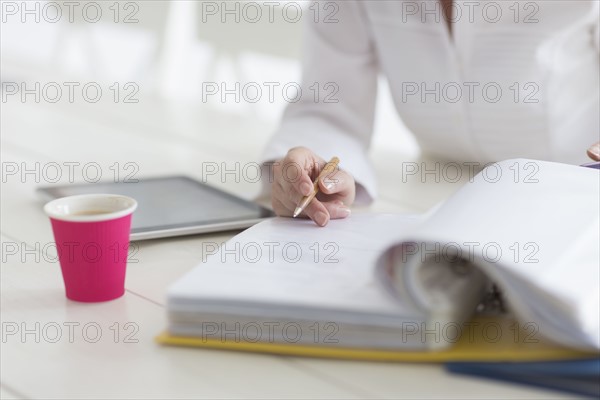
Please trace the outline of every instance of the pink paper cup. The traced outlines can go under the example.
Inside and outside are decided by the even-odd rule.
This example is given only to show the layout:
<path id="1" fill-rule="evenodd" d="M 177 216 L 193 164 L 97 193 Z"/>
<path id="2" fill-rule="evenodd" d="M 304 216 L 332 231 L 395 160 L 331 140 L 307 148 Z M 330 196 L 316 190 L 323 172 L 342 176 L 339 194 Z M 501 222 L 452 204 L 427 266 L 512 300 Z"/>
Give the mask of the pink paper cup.
<path id="1" fill-rule="evenodd" d="M 128 255 L 129 239 L 132 214 L 137 207 L 137 202 L 133 199 L 125 196 L 108 194 L 89 194 L 59 198 L 44 205 L 44 211 L 50 218 L 59 257 L 67 298 L 78 302 L 99 302 L 112 300 L 120 297 L 124 294 L 126 267 Z"/>

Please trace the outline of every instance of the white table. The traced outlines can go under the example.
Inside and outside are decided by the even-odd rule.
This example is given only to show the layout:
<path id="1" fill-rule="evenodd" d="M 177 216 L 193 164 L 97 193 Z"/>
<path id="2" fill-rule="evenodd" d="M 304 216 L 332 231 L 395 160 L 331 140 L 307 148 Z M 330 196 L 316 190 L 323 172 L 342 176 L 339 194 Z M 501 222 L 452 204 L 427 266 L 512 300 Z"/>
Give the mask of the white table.
<path id="1" fill-rule="evenodd" d="M 448 374 L 440 365 L 397 364 L 313 359 L 158 346 L 153 338 L 166 327 L 165 289 L 201 259 L 203 241 L 223 242 L 233 235 L 228 233 L 142 242 L 135 258 L 138 262 L 129 264 L 125 296 L 115 301 L 96 304 L 82 304 L 66 300 L 58 264 L 42 251 L 53 241 L 50 228 L 34 189 L 52 177 L 47 163 L 79 162 L 81 166 L 94 161 L 100 165 L 106 178 L 111 179 L 114 164 L 132 162 L 139 166 L 137 177 L 183 173 L 202 179 L 201 162 L 245 163 L 256 159 L 274 126 L 265 126 L 254 120 L 198 111 L 193 105 L 168 105 L 154 99 L 144 99 L 138 104 L 83 103 L 58 104 L 12 101 L 2 104 L 1 123 L 3 169 L 11 163 L 32 168 L 39 162 L 40 172 L 46 166 L 46 173 L 37 183 L 34 175 L 3 177 L 1 199 L 2 266 L 1 271 L 1 316 L 3 329 L 24 328 L 31 331 L 23 337 L 2 332 L 0 398 L 380 398 L 562 398 L 562 394 Z M 373 150 L 383 197 L 368 211 L 423 212 L 459 187 L 451 184 L 420 184 L 416 178 L 405 184 L 398 183 L 397 171 L 403 159 L 382 149 Z M 208 183 L 249 199 L 259 191 L 259 185 L 216 175 L 209 178 Z M 76 169 L 75 181 L 82 182 L 81 169 Z M 65 167 L 62 182 L 68 182 Z M 72 343 L 69 339 L 70 325 L 73 331 Z"/>

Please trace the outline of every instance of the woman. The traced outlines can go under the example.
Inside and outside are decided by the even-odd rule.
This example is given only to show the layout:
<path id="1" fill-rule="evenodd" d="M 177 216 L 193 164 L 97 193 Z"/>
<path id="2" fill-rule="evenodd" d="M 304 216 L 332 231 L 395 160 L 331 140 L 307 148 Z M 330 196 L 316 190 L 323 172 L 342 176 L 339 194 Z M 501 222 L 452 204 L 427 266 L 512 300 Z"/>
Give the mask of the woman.
<path id="1" fill-rule="evenodd" d="M 357 198 L 368 202 L 375 196 L 375 177 L 366 155 L 372 136 L 378 73 L 386 74 L 398 113 L 406 126 L 413 132 L 424 154 L 447 160 L 482 163 L 520 157 L 578 164 L 584 162 L 586 148 L 598 140 L 600 132 L 600 51 L 599 2 L 594 0 L 576 1 L 441 1 L 361 1 L 318 2 L 310 6 L 322 11 L 318 18 L 316 12 L 308 25 L 303 73 L 302 97 L 286 109 L 280 128 L 266 149 L 265 160 L 279 160 L 273 165 L 272 204 L 277 215 L 291 216 L 302 195 L 310 194 L 312 182 L 324 160 L 337 154 L 343 162 L 343 169 L 337 172 L 334 179 L 318 182 L 322 193 L 305 210 L 304 214 L 323 227 L 332 218 L 344 218 L 350 214 L 349 207 Z M 302 174 L 297 180 L 285 175 L 290 165 L 299 166 Z M 587 149 L 590 157 L 600 160 L 597 144 Z"/>

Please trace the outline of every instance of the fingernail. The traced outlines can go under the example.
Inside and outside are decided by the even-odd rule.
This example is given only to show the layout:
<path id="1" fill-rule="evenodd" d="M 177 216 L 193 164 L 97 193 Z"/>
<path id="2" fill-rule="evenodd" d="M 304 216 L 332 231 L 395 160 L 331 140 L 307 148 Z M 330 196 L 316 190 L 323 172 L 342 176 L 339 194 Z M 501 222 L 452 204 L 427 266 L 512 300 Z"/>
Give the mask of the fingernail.
<path id="1" fill-rule="evenodd" d="M 351 209 L 347 207 L 340 207 L 339 211 L 340 213 L 342 218 L 346 218 L 347 217 L 351 214 Z"/>
<path id="2" fill-rule="evenodd" d="M 306 182 L 303 182 L 300 187 L 302 194 L 307 196 L 308 195 L 310 194 L 312 188 L 310 184 Z"/>
<path id="3" fill-rule="evenodd" d="M 324 187 L 328 190 L 331 190 L 335 185 L 337 182 L 337 181 L 329 179 L 330 178 L 325 178 L 323 179 L 323 183 Z"/>
<path id="4" fill-rule="evenodd" d="M 597 143 L 593 145 L 588 149 L 588 152 L 596 156 L 596 157 L 600 157 L 600 143 Z"/>
<path id="5" fill-rule="evenodd" d="M 321 212 L 317 212 L 314 217 L 314 220 L 318 225 L 323 226 L 327 223 L 327 216 L 325 213 Z"/>

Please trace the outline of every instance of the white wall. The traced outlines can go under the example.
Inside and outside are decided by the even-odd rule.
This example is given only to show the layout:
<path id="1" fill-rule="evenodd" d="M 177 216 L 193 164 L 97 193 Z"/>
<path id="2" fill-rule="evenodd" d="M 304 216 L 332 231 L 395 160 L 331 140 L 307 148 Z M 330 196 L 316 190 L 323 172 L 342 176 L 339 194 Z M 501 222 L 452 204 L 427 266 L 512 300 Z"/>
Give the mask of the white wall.
<path id="1" fill-rule="evenodd" d="M 299 58 L 302 22 L 311 15 L 307 2 L 280 1 L 280 6 L 274 9 L 271 23 L 262 4 L 263 14 L 258 23 L 249 23 L 258 2 L 228 1 L 228 10 L 239 9 L 239 23 L 234 14 L 223 14 L 220 2 L 180 1 L 121 1 L 116 4 L 112 1 L 80 2 L 72 10 L 63 2 L 29 1 L 23 10 L 22 2 L 2 1 L 2 82 L 56 82 L 77 81 L 83 84 L 88 81 L 101 82 L 104 88 L 117 82 L 121 86 L 131 81 L 140 89 L 135 98 L 150 98 L 207 112 L 257 120 L 274 129 L 286 104 L 282 96 L 276 96 L 275 101 L 248 102 L 220 101 L 219 96 L 202 97 L 203 84 L 213 83 L 231 88 L 237 84 L 272 82 L 298 82 L 300 78 Z M 417 152 L 416 144 L 397 118 L 383 79 L 376 122 L 374 146 L 388 151 Z M 290 15 L 299 6 L 304 11 L 299 23 L 287 22 L 283 9 Z M 267 140 L 270 128 L 266 131 L 261 141 Z M 95 17 L 99 5 L 102 15 Z M 57 14 L 57 3 L 62 14 Z"/>

